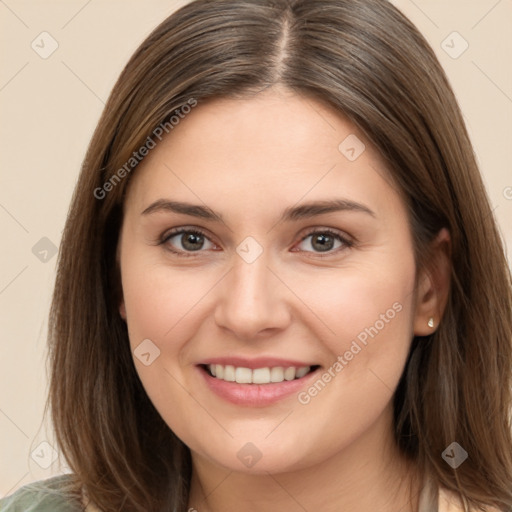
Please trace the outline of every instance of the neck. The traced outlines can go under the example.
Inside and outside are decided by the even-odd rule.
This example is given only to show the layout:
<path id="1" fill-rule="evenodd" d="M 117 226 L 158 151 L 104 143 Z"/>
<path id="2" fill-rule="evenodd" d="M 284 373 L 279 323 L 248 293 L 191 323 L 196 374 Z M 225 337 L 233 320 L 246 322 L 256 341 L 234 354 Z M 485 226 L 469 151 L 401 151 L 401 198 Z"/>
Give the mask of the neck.
<path id="1" fill-rule="evenodd" d="M 373 425 L 365 434 L 348 446 L 327 459 L 308 467 L 275 474 L 265 473 L 254 474 L 237 472 L 215 465 L 211 461 L 192 452 L 193 467 L 188 510 L 203 512 L 232 512 L 242 510 L 249 512 L 266 512 L 270 510 L 289 512 L 308 510 L 321 510 L 325 512 L 334 512 L 356 510 L 360 512 L 397 512 L 417 512 L 421 482 L 419 471 L 400 454 L 392 437 L 390 417 L 391 411 L 387 410 L 380 421 Z"/>

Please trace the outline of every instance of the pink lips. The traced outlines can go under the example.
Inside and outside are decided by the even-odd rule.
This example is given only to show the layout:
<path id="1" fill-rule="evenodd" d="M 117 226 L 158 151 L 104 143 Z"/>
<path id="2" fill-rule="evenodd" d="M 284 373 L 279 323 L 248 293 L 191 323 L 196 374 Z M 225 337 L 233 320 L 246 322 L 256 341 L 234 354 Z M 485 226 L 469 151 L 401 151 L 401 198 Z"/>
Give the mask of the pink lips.
<path id="1" fill-rule="evenodd" d="M 206 367 L 210 364 L 231 365 L 237 367 L 243 367 L 253 369 L 265 367 L 292 367 L 316 366 L 318 365 L 292 360 L 269 358 L 247 359 L 232 357 L 205 359 L 197 368 L 209 389 L 222 398 L 236 405 L 255 407 L 264 407 L 275 403 L 301 390 L 315 377 L 318 369 L 312 371 L 301 378 L 278 383 L 258 384 L 241 384 L 234 382 L 228 382 L 211 376 Z"/>

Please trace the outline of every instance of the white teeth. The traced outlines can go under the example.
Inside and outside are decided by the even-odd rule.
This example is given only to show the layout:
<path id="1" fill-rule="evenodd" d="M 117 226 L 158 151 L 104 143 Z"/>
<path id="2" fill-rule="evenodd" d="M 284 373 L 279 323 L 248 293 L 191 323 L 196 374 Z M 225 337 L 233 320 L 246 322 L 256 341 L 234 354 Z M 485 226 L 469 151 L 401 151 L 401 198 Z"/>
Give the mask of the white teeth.
<path id="1" fill-rule="evenodd" d="M 235 367 L 231 365 L 226 365 L 224 368 L 224 380 L 228 381 L 229 382 L 235 382 Z"/>
<path id="2" fill-rule="evenodd" d="M 244 384 L 253 382 L 252 381 L 252 372 L 250 369 L 242 367 L 238 367 L 235 371 L 235 379 L 237 383 L 244 383 Z"/>
<path id="3" fill-rule="evenodd" d="M 270 371 L 270 381 L 274 383 L 278 383 L 283 381 L 284 379 L 284 371 L 282 367 L 272 367 Z"/>
<path id="4" fill-rule="evenodd" d="M 288 367 L 284 372 L 284 379 L 288 381 L 293 380 L 295 377 L 295 368 L 293 367 Z"/>
<path id="5" fill-rule="evenodd" d="M 302 367 L 296 370 L 296 378 L 301 378 L 305 376 L 309 371 L 310 368 L 308 367 Z"/>
<path id="6" fill-rule="evenodd" d="M 235 367 L 231 365 L 225 365 L 213 364 L 207 366 L 211 374 L 216 378 L 230 382 L 236 382 L 242 384 L 258 384 L 279 383 L 285 380 L 289 381 L 303 377 L 310 372 L 311 367 L 307 366 L 298 368 L 294 367 L 268 367 L 258 368 L 253 370 L 245 367 Z"/>
<path id="7" fill-rule="evenodd" d="M 270 369 L 268 368 L 257 368 L 259 369 L 254 369 L 252 372 L 252 383 L 261 384 L 269 383 L 270 381 Z"/>

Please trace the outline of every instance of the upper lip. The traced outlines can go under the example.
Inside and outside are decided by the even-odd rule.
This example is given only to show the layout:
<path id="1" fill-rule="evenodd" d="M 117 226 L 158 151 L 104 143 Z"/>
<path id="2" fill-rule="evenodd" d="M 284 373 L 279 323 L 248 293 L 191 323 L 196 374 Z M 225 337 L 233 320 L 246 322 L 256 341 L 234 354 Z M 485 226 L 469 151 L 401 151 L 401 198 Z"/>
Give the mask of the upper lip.
<path id="1" fill-rule="evenodd" d="M 271 357 L 262 357 L 250 359 L 239 357 L 217 357 L 213 358 L 210 358 L 199 363 L 203 365 L 219 364 L 224 366 L 229 365 L 236 367 L 241 367 L 253 369 L 268 367 L 284 367 L 282 368 L 294 367 L 298 368 L 310 366 L 319 366 L 314 363 L 294 360 Z"/>

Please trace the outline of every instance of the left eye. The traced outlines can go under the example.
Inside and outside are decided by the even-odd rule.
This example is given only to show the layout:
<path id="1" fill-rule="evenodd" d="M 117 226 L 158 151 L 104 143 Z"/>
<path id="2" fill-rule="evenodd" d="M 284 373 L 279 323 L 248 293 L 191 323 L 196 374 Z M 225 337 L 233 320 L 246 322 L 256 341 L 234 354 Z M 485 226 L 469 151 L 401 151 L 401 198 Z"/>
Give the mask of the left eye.
<path id="1" fill-rule="evenodd" d="M 311 239 L 308 243 L 315 250 L 311 251 L 306 250 L 306 252 L 336 252 L 336 250 L 343 246 L 349 247 L 353 244 L 337 233 L 329 230 L 325 230 L 321 231 L 319 230 L 308 234 L 301 240 L 301 244 L 304 244 L 306 240 Z M 337 241 L 339 245 L 335 246 Z"/>

